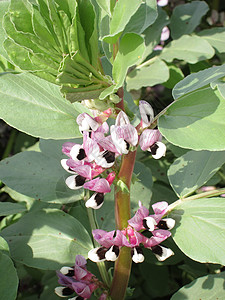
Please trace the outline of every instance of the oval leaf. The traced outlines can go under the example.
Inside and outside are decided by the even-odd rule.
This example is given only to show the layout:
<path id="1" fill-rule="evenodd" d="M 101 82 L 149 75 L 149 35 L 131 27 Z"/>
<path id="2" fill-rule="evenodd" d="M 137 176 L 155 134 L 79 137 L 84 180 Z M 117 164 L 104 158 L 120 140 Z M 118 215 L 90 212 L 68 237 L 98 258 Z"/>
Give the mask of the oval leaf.
<path id="1" fill-rule="evenodd" d="M 225 76 L 225 64 L 221 66 L 215 66 L 189 75 L 175 85 L 172 92 L 174 99 L 176 99 L 184 95 L 200 88 L 207 85 L 212 82 L 213 82 L 217 79 L 222 77 Z"/>
<path id="2" fill-rule="evenodd" d="M 193 32 L 196 27 L 200 24 L 201 20 L 202 17 L 206 14 L 209 9 L 208 5 L 203 1 L 192 1 L 194 2 L 183 4 L 184 5 L 179 5 L 174 8 L 171 18 L 170 26 L 171 32 L 173 39 L 176 39 L 180 37 L 185 34 L 189 34 Z"/>
<path id="3" fill-rule="evenodd" d="M 79 254 L 87 257 L 88 252 L 92 247 L 92 242 L 85 228 L 74 218 L 62 211 L 55 209 L 45 209 L 26 214 L 16 223 L 8 227 L 1 232 L 1 235 L 6 239 L 9 244 L 10 252 L 12 256 L 15 260 L 32 267 L 43 269 L 56 269 L 64 265 L 73 265 L 75 260 L 75 256 Z"/>
<path id="4" fill-rule="evenodd" d="M 192 259 L 201 262 L 217 263 L 223 265 L 225 264 L 224 248 L 225 242 L 225 202 L 223 198 L 204 198 L 181 202 L 181 204 L 177 205 L 169 216 L 177 221 L 175 227 L 172 231 L 172 237 L 180 249 L 188 256 Z"/>
<path id="5" fill-rule="evenodd" d="M 216 300 L 214 299 L 220 300 L 224 299 L 224 290 L 225 272 L 222 272 L 218 274 L 212 274 L 199 278 L 195 280 L 189 284 L 183 287 L 177 292 L 172 296 L 171 300 L 192 299 L 199 299 Z"/>
<path id="6" fill-rule="evenodd" d="M 18 278 L 16 270 L 12 261 L 9 256 L 5 255 L 0 252 L 0 267 L 1 271 L 0 290 L 1 300 L 15 300 L 17 297 L 17 290 L 19 281 Z"/>
<path id="7" fill-rule="evenodd" d="M 78 116 L 78 112 L 74 108 L 74 106 L 65 100 L 60 93 L 59 87 L 35 76 L 30 74 L 24 74 L 16 75 L 8 74 L 0 77 L 0 90 L 1 104 L 0 117 L 12 126 L 28 134 L 36 137 L 60 139 L 67 138 L 71 138 L 81 136 L 76 122 L 76 117 Z M 13 111 L 17 113 L 12 113 Z"/>
<path id="8" fill-rule="evenodd" d="M 186 197 L 200 187 L 210 179 L 219 169 L 225 162 L 225 152 L 194 151 L 189 151 L 189 152 L 180 157 L 173 162 L 168 171 L 168 177 L 171 185 L 178 196 L 182 197 Z"/>
<path id="9" fill-rule="evenodd" d="M 171 42 L 165 47 L 164 48 L 160 56 L 160 58 L 161 58 L 169 62 L 171 62 L 175 59 L 183 60 L 192 64 L 194 64 L 200 61 L 208 59 L 212 57 L 215 53 L 214 49 L 211 46 L 207 41 L 202 38 L 196 36 L 192 36 L 184 35 L 178 39 Z"/>
<path id="10" fill-rule="evenodd" d="M 33 198 L 43 201 L 57 203 L 68 203 L 80 200 L 82 191 L 80 190 L 74 191 L 68 188 L 65 183 L 65 180 L 70 174 L 64 171 L 60 163 L 60 161 L 51 156 L 47 156 L 42 153 L 33 151 L 22 152 L 15 155 L 0 162 L 0 178 L 7 186 L 20 193 Z"/>
<path id="11" fill-rule="evenodd" d="M 178 101 L 172 104 L 168 109 L 166 114 L 159 118 L 159 129 L 166 139 L 172 143 L 183 148 L 187 148 L 195 150 L 200 150 L 219 151 L 225 149 L 225 121 L 224 117 L 225 107 L 225 100 L 216 90 L 215 92 L 209 88 L 206 88 L 192 93 L 183 97 Z"/>
<path id="12" fill-rule="evenodd" d="M 152 63 L 152 64 L 146 67 L 138 68 L 138 67 L 129 73 L 126 80 L 127 82 L 127 90 L 137 90 L 141 88 L 142 87 L 148 86 L 152 86 L 165 82 L 169 79 L 169 70 L 166 64 L 162 60 L 158 59 Z"/>

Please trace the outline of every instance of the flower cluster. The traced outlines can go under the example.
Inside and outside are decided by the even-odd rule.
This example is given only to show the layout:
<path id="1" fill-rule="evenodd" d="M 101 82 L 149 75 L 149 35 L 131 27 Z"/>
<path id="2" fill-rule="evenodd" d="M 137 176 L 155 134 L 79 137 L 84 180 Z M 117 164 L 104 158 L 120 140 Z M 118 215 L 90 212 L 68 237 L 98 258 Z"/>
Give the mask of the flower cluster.
<path id="1" fill-rule="evenodd" d="M 165 155 L 166 147 L 161 141 L 162 137 L 158 129 L 148 129 L 154 119 L 154 115 L 152 107 L 146 101 L 140 101 L 140 106 L 141 122 L 136 128 L 131 124 L 127 115 L 122 110 L 116 117 L 115 125 L 109 127 L 106 121 L 113 111 L 110 108 L 94 118 L 86 113 L 81 114 L 77 117 L 77 121 L 80 131 L 83 136 L 83 143 L 79 144 L 68 142 L 62 145 L 62 152 L 68 156 L 68 159 L 62 159 L 61 164 L 66 171 L 73 174 L 66 179 L 66 183 L 69 188 L 75 190 L 82 188 L 88 189 L 95 192 L 88 200 L 85 205 L 94 209 L 100 208 L 103 204 L 105 194 L 111 191 L 110 185 L 112 184 L 115 178 L 115 173 L 112 169 L 106 178 L 100 177 L 106 169 L 113 168 L 116 158 L 135 149 L 139 144 L 142 150 L 151 152 L 153 158 L 158 159 Z"/>
<path id="2" fill-rule="evenodd" d="M 106 260 L 110 261 L 114 261 L 118 258 L 121 247 L 125 246 L 131 248 L 132 260 L 136 263 L 144 262 L 144 257 L 141 245 L 148 249 L 152 250 L 158 260 L 163 261 L 174 254 L 172 250 L 160 245 L 160 243 L 167 239 L 171 235 L 170 230 L 175 226 L 175 221 L 171 218 L 163 218 L 167 211 L 168 206 L 167 202 L 162 201 L 154 204 L 152 206 L 154 214 L 150 215 L 148 209 L 146 208 L 139 201 L 139 208 L 136 213 L 128 222 L 128 226 L 121 231 L 119 230 L 107 232 L 99 229 L 92 231 L 94 239 L 103 247 L 98 247 L 90 250 L 88 256 L 90 260 L 97 262 Z M 146 230 L 151 233 L 152 237 L 147 237 L 143 234 Z"/>
<path id="3" fill-rule="evenodd" d="M 102 288 L 103 286 L 102 282 L 98 281 L 98 280 L 92 273 L 87 270 L 86 265 L 86 261 L 84 257 L 80 255 L 76 255 L 75 265 L 73 268 L 69 267 L 63 267 L 56 273 L 59 279 L 58 281 L 61 286 L 55 288 L 55 292 L 58 296 L 63 297 L 71 296 L 75 293 L 78 295 L 74 297 L 67 300 L 82 300 L 90 298 L 93 292 L 98 288 Z M 104 293 L 100 296 L 99 300 L 103 300 L 106 299 L 106 293 Z"/>

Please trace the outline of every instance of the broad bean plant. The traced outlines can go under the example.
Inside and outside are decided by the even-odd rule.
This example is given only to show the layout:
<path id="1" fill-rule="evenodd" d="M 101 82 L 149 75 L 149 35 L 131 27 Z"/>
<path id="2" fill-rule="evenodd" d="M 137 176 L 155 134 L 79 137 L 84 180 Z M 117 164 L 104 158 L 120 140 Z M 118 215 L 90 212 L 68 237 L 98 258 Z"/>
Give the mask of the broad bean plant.
<path id="1" fill-rule="evenodd" d="M 69 300 L 100 299 L 117 300 L 128 299 L 173 300 L 224 299 L 225 261 L 225 151 L 225 54 L 224 3 L 217 1 L 112 0 L 2 0 L 0 5 L 0 119 L 9 128 L 10 135 L 0 163 L 1 197 L 0 208 L 0 300 L 56 300 L 64 297 Z"/>

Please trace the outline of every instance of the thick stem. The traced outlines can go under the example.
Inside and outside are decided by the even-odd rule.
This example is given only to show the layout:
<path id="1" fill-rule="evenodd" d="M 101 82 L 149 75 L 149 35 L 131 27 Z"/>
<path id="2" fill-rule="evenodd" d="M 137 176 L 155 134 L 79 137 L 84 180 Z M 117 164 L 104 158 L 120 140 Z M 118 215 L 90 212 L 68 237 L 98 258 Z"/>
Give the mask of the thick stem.
<path id="1" fill-rule="evenodd" d="M 125 298 L 126 290 L 128 284 L 131 268 L 131 257 L 130 248 L 123 247 L 120 252 L 119 257 L 115 264 L 114 276 L 111 287 L 110 295 L 113 300 L 122 300 Z M 116 188 L 115 191 L 115 214 L 117 229 L 121 230 L 128 226 L 128 221 L 130 218 L 130 193 L 121 191 Z M 120 171 L 118 175 L 118 179 L 123 181 L 127 186 L 130 191 L 130 186 L 132 177 L 135 160 L 136 155 L 136 151 L 130 152 L 126 155 L 123 156 Z"/>

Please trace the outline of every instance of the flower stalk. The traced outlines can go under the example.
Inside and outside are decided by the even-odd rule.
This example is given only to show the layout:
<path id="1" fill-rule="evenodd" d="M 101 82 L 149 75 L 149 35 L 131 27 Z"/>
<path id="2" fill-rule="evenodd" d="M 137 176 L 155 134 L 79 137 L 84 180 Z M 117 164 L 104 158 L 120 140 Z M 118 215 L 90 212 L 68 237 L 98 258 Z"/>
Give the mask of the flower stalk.
<path id="1" fill-rule="evenodd" d="M 123 247 L 120 252 L 119 257 L 115 264 L 114 276 L 111 287 L 110 295 L 113 300 L 120 300 L 124 299 L 126 293 L 126 289 L 128 284 L 131 268 L 131 264 L 132 264 L 130 248 Z M 128 226 L 128 222 L 127 222 L 130 218 L 130 193 L 121 191 L 116 188 L 115 191 L 115 215 L 117 228 L 120 230 Z M 118 175 L 118 179 L 122 180 L 130 190 L 131 181 L 135 160 L 136 155 L 136 151 L 130 152 L 126 155 L 123 155 L 121 167 Z"/>

